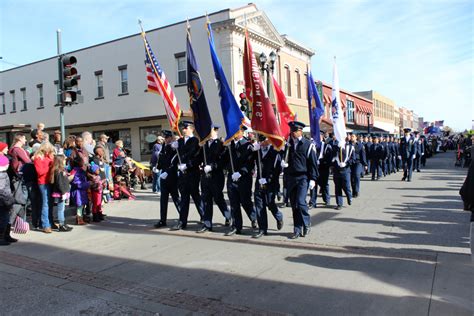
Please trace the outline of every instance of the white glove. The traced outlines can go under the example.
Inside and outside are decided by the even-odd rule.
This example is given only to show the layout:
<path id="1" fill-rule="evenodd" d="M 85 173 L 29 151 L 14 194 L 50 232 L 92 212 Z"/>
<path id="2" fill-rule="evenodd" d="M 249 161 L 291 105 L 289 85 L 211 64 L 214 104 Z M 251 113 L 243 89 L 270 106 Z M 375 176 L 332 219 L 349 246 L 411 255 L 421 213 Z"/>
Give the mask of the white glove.
<path id="1" fill-rule="evenodd" d="M 346 163 L 344 162 L 340 162 L 339 165 L 342 169 L 343 168 L 346 166 Z"/>
<path id="2" fill-rule="evenodd" d="M 400 161 L 402 159 L 401 155 L 399 155 L 398 158 Z"/>
<path id="3" fill-rule="evenodd" d="M 422 153 L 421 156 L 424 156 L 424 153 Z"/>
<path id="4" fill-rule="evenodd" d="M 153 173 L 158 173 L 159 172 L 157 168 L 155 167 L 152 168 Z"/>
<path id="5" fill-rule="evenodd" d="M 238 181 L 241 176 L 242 175 L 238 172 L 234 172 L 232 175 L 232 179 L 234 182 Z"/>
<path id="6" fill-rule="evenodd" d="M 171 144 L 171 147 L 174 149 L 178 149 L 179 145 L 177 141 L 173 141 Z"/>
<path id="7" fill-rule="evenodd" d="M 182 172 L 184 172 L 187 168 L 186 164 L 180 164 L 178 167 L 178 169 Z"/>
<path id="8" fill-rule="evenodd" d="M 258 142 L 254 142 L 256 143 L 253 143 L 252 148 L 253 151 L 258 151 L 261 147 L 259 143 Z"/>
<path id="9" fill-rule="evenodd" d="M 261 178 L 260 180 L 259 178 L 259 183 L 260 185 L 264 185 L 267 184 L 267 180 L 265 178 Z"/>
<path id="10" fill-rule="evenodd" d="M 417 158 L 416 157 L 416 155 L 413 155 L 413 159 Z"/>
<path id="11" fill-rule="evenodd" d="M 315 188 L 316 184 L 314 180 L 310 180 L 309 185 L 309 189 L 312 190 Z"/>
<path id="12" fill-rule="evenodd" d="M 281 167 L 283 168 L 287 168 L 289 165 L 287 162 L 283 161 L 281 163 Z"/>
<path id="13" fill-rule="evenodd" d="M 164 180 L 167 178 L 168 174 L 167 172 L 163 172 L 162 174 L 161 172 L 160 178 Z"/>
<path id="14" fill-rule="evenodd" d="M 210 165 L 207 165 L 204 167 L 204 171 L 206 174 L 212 171 L 212 167 Z"/>

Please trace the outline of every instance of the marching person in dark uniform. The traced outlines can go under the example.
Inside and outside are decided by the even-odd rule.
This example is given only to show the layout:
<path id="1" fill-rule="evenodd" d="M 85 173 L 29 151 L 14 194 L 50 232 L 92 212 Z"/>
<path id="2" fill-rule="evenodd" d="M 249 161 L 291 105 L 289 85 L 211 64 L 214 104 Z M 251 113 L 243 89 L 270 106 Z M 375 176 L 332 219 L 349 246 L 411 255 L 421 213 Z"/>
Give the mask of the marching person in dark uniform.
<path id="1" fill-rule="evenodd" d="M 289 195 L 293 214 L 294 224 L 294 234 L 289 238 L 294 239 L 308 235 L 311 229 L 310 217 L 306 200 L 306 196 L 309 188 L 311 190 L 315 188 L 318 175 L 316 151 L 314 149 L 314 144 L 309 140 L 303 137 L 303 130 L 305 124 L 295 121 L 289 122 L 291 133 L 291 137 L 288 146 L 288 161 L 283 160 L 281 164 L 287 176 L 287 191 Z"/>
<path id="2" fill-rule="evenodd" d="M 353 162 L 350 166 L 351 172 L 351 179 L 352 197 L 358 197 L 360 192 L 360 180 L 362 172 L 367 169 L 367 165 L 366 152 L 364 146 L 361 142 L 357 141 L 355 134 L 351 134 L 351 143 L 354 148 L 354 158 Z"/>
<path id="3" fill-rule="evenodd" d="M 201 229 L 196 232 L 203 233 L 208 231 L 212 231 L 213 201 L 215 202 L 225 219 L 225 226 L 230 226 L 231 218 L 231 214 L 224 198 L 223 192 L 225 181 L 223 161 L 222 156 L 224 152 L 223 142 L 218 137 L 218 131 L 219 127 L 215 125 L 212 129 L 211 134 L 211 138 L 202 146 L 201 150 L 203 166 L 203 170 L 201 174 L 201 185 L 202 199 L 204 207 L 203 225 Z"/>
<path id="4" fill-rule="evenodd" d="M 402 181 L 411 181 L 412 173 L 413 160 L 415 157 L 415 143 L 414 139 L 410 134 L 411 128 L 405 128 L 404 131 L 405 135 L 400 139 L 400 152 L 404 174 L 403 175 Z"/>
<path id="5" fill-rule="evenodd" d="M 425 149 L 427 148 L 426 145 L 426 137 L 423 135 L 421 135 L 420 138 L 421 142 L 422 154 L 420 161 L 422 167 L 425 167 L 426 163 L 426 154 Z"/>
<path id="6" fill-rule="evenodd" d="M 343 190 L 346 196 L 348 204 L 351 205 L 352 203 L 351 178 L 351 166 L 355 161 L 355 151 L 354 147 L 351 142 L 347 141 L 345 143 L 340 145 L 338 144 L 333 150 L 334 157 L 333 158 L 333 179 L 335 186 L 335 192 L 337 205 L 334 209 L 339 210 L 343 207 L 343 198 L 342 194 Z"/>
<path id="7" fill-rule="evenodd" d="M 400 143 L 400 139 L 398 138 L 396 138 L 394 144 L 395 142 L 395 147 L 396 155 L 395 159 L 396 164 L 396 168 L 397 172 L 399 172 L 401 167 Z"/>
<path id="8" fill-rule="evenodd" d="M 181 195 L 180 212 L 180 218 L 178 224 L 172 228 L 175 230 L 185 229 L 187 225 L 190 202 L 190 198 L 192 197 L 202 222 L 202 218 L 204 214 L 201 198 L 199 191 L 199 179 L 200 181 L 199 170 L 200 159 L 199 152 L 199 140 L 193 135 L 194 129 L 194 124 L 190 121 L 182 121 L 180 124 L 182 131 L 183 137 L 176 142 L 173 142 L 172 147 L 177 150 L 177 159 L 174 160 L 178 168 L 178 189 Z"/>
<path id="9" fill-rule="evenodd" d="M 398 151 L 397 146 L 395 142 L 395 140 L 393 136 L 390 136 L 389 140 L 390 160 L 390 173 L 395 173 L 397 172 L 396 167 L 396 161 L 399 154 Z"/>
<path id="10" fill-rule="evenodd" d="M 231 208 L 232 224 L 230 230 L 224 235 L 229 236 L 242 233 L 243 222 L 241 210 L 242 205 L 252 224 L 252 228 L 257 229 L 256 213 L 251 200 L 252 190 L 252 174 L 255 164 L 253 153 L 252 144 L 243 136 L 243 132 L 246 128 L 243 126 L 226 150 L 226 153 L 223 155 L 228 167 L 227 190 Z M 230 154 L 233 159 L 230 159 Z M 231 154 L 228 153 L 229 149 Z"/>
<path id="11" fill-rule="evenodd" d="M 180 200 L 177 185 L 177 165 L 172 160 L 177 159 L 176 152 L 171 146 L 173 139 L 173 133 L 168 130 L 163 130 L 162 133 L 165 139 L 165 142 L 158 156 L 157 163 L 155 168 L 161 170 L 160 179 L 160 188 L 161 192 L 160 201 L 160 221 L 154 225 L 155 228 L 159 228 L 167 226 L 167 213 L 169 196 L 170 194 L 179 214 L 179 208 Z"/>
<path id="12" fill-rule="evenodd" d="M 371 172 L 372 176 L 371 180 L 374 181 L 375 179 L 379 180 L 381 178 L 382 174 L 382 162 L 384 155 L 384 150 L 383 146 L 379 143 L 379 140 L 377 136 L 373 136 L 372 139 L 372 143 L 369 151 L 369 155 L 371 163 Z"/>
<path id="13" fill-rule="evenodd" d="M 382 135 L 380 141 L 380 145 L 382 146 L 383 150 L 383 156 L 381 165 L 382 171 L 384 178 L 388 173 L 387 163 L 388 157 L 388 149 L 386 140 L 385 136 Z"/>
<path id="14" fill-rule="evenodd" d="M 277 229 L 280 230 L 283 226 L 283 215 L 279 210 L 275 202 L 275 198 L 279 188 L 278 184 L 281 171 L 281 159 L 279 154 L 270 144 L 266 137 L 262 135 L 259 136 L 260 144 L 254 144 L 254 151 L 260 151 L 260 163 L 258 163 L 258 156 L 257 152 L 254 155 L 255 159 L 257 162 L 257 175 L 255 184 L 254 197 L 255 209 L 257 214 L 257 218 L 259 230 L 258 233 L 251 237 L 255 238 L 259 238 L 267 234 L 268 224 L 267 207 L 277 221 Z"/>
<path id="15" fill-rule="evenodd" d="M 413 134 L 414 134 L 415 148 L 415 158 L 413 162 L 413 170 L 415 170 L 420 173 L 420 169 L 421 159 L 423 155 L 424 157 L 424 144 L 421 139 L 418 131 L 414 131 Z"/>
<path id="16" fill-rule="evenodd" d="M 368 175 L 371 171 L 371 161 L 368 156 L 369 154 L 370 148 L 372 144 L 372 139 L 369 135 L 364 137 L 364 144 L 365 150 L 367 157 L 367 167 L 369 167 L 365 170 L 365 174 Z"/>
<path id="17" fill-rule="evenodd" d="M 324 204 L 329 206 L 330 202 L 329 179 L 330 169 L 332 162 L 333 155 L 332 150 L 332 146 L 324 138 L 325 132 L 321 130 L 321 147 L 317 149 L 317 153 L 316 156 L 318 160 L 318 174 L 317 186 L 310 192 L 311 199 L 309 204 L 309 208 L 316 207 L 317 197 L 317 187 L 320 186 L 320 192 L 322 196 Z"/>

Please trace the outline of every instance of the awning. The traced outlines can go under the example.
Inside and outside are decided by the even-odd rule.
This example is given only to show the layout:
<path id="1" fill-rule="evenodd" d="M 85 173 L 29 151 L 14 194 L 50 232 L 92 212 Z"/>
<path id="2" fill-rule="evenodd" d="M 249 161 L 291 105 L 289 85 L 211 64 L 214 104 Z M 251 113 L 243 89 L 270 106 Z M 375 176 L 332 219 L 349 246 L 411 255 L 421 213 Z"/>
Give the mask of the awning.
<path id="1" fill-rule="evenodd" d="M 370 107 L 363 104 L 357 103 L 355 103 L 357 111 L 365 113 L 372 113 L 371 109 Z"/>
<path id="2" fill-rule="evenodd" d="M 324 94 L 324 102 L 328 104 L 331 104 L 331 97 L 326 94 Z"/>

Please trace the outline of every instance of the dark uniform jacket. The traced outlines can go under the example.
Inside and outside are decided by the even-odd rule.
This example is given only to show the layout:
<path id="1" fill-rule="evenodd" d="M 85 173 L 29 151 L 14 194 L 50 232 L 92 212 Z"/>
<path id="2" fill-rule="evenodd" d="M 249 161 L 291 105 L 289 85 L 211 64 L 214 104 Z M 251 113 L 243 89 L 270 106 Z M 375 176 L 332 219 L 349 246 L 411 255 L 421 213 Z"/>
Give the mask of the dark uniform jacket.
<path id="1" fill-rule="evenodd" d="M 332 164 L 333 155 L 333 151 L 332 146 L 328 143 L 326 143 L 322 142 L 321 146 L 317 151 L 317 155 L 319 166 L 320 167 L 330 167 Z M 321 151 L 322 149 L 323 153 L 321 155 Z"/>
<path id="2" fill-rule="evenodd" d="M 187 168 L 184 173 L 190 173 L 199 171 L 200 157 L 199 153 L 200 149 L 199 144 L 199 140 L 195 137 L 189 137 L 186 143 L 184 136 L 178 140 L 178 152 L 180 156 L 181 162 L 182 164 L 186 164 Z M 179 164 L 180 162 L 176 158 L 175 163 Z"/>
<path id="3" fill-rule="evenodd" d="M 303 137 L 298 142 L 295 150 L 295 143 L 292 137 L 290 140 L 289 145 L 289 153 L 288 160 L 289 166 L 285 168 L 285 172 L 289 177 L 293 177 L 305 175 L 309 178 L 307 179 L 316 181 L 318 176 L 317 162 L 316 151 L 313 143 L 309 140 Z"/>
<path id="4" fill-rule="evenodd" d="M 261 168 L 261 177 L 266 179 L 267 183 L 266 186 L 270 189 L 278 188 L 279 182 L 279 176 L 281 172 L 281 159 L 279 153 L 271 146 L 266 147 L 268 148 L 265 155 L 264 153 L 265 151 L 263 147 L 258 151 L 260 151 L 261 163 L 258 163 L 258 153 L 255 151 L 254 156 L 256 162 L 257 168 L 257 183 L 260 178 L 260 166 Z"/>
<path id="5" fill-rule="evenodd" d="M 232 165 L 230 160 L 229 149 L 232 155 L 232 160 L 234 168 L 234 172 L 239 172 L 243 176 L 249 175 L 251 176 L 255 166 L 254 156 L 253 154 L 252 145 L 244 136 L 240 141 L 236 142 L 232 141 L 230 145 L 226 149 L 225 153 L 223 155 L 224 161 L 230 176 L 232 173 Z"/>
<path id="6" fill-rule="evenodd" d="M 341 146 L 343 147 L 339 146 L 333 147 L 333 163 L 335 175 L 339 173 L 350 172 L 350 167 L 355 161 L 355 149 L 352 143 L 348 142 Z M 345 162 L 345 167 L 339 166 L 339 162 Z"/>
<path id="7" fill-rule="evenodd" d="M 354 145 L 353 143 L 355 155 L 354 160 L 356 163 L 360 163 L 364 166 L 367 166 L 366 150 L 363 144 L 359 142 L 356 142 Z"/>
<path id="8" fill-rule="evenodd" d="M 369 156 L 371 161 L 376 161 L 384 159 L 384 150 L 383 146 L 379 143 L 372 143 L 372 144 L 369 151 Z"/>
<path id="9" fill-rule="evenodd" d="M 400 154 L 402 158 L 404 160 L 412 158 L 412 157 L 415 153 L 416 148 L 415 147 L 415 141 L 413 137 L 409 137 L 408 142 L 405 136 L 403 136 L 400 140 Z"/>
<path id="10" fill-rule="evenodd" d="M 177 160 L 176 153 L 176 152 L 171 146 L 171 144 L 166 144 L 168 145 L 163 145 L 162 149 L 159 154 L 158 159 L 158 161 L 156 167 L 162 171 L 162 173 L 166 172 L 168 175 L 167 180 L 170 179 L 176 179 L 177 175 L 177 163 L 174 162 L 174 160 Z"/>
<path id="11" fill-rule="evenodd" d="M 207 142 L 201 147 L 200 158 L 204 167 L 206 163 L 212 167 L 212 174 L 223 173 L 224 163 L 223 155 L 225 151 L 225 148 L 222 141 L 218 139 L 214 139 Z M 205 160 L 204 157 L 204 149 L 205 151 Z"/>

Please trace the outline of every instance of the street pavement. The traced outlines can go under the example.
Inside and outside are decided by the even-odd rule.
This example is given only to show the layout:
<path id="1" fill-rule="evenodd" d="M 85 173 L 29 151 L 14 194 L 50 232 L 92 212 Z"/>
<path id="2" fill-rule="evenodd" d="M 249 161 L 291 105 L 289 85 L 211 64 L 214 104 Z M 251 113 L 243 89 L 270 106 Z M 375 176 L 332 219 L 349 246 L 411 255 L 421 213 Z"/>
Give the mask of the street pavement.
<path id="1" fill-rule="evenodd" d="M 137 191 L 137 201 L 118 201 L 106 206 L 107 221 L 76 228 L 71 232 L 47 234 L 31 231 L 15 245 L 0 248 L 0 314 L 7 315 L 220 315 L 473 315 L 474 268 L 469 255 L 469 213 L 463 211 L 458 192 L 468 169 L 454 168 L 454 153 L 447 152 L 428 159 L 426 169 L 414 174 L 412 182 L 401 182 L 401 172 L 373 182 L 365 176 L 361 185 L 361 196 L 339 211 L 321 204 L 312 210 L 312 230 L 310 236 L 293 241 L 288 239 L 292 232 L 291 208 L 283 208 L 285 226 L 277 232 L 275 220 L 269 214 L 269 235 L 257 240 L 250 238 L 252 232 L 248 218 L 244 219 L 244 236 L 225 237 L 224 219 L 216 207 L 214 212 L 215 232 L 201 234 L 194 232 L 199 228 L 197 212 L 193 204 L 190 210 L 190 223 L 187 230 L 178 232 L 151 227 L 159 217 L 159 196 L 147 191 Z M 169 209 L 169 226 L 177 221 L 177 212 L 170 202 Z M 335 189 L 331 181 L 331 193 Z"/>

